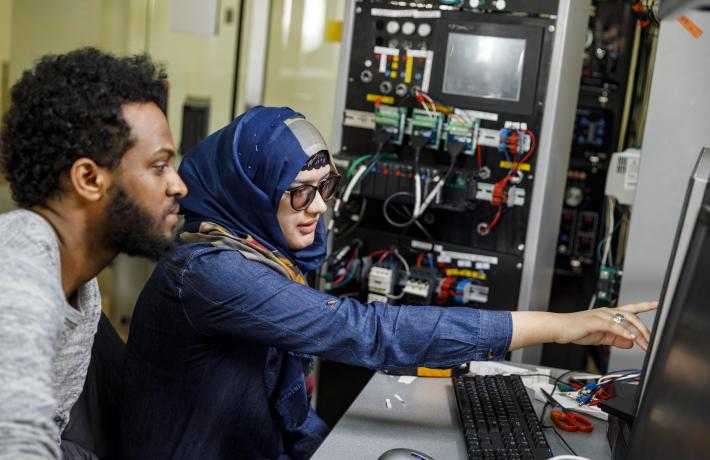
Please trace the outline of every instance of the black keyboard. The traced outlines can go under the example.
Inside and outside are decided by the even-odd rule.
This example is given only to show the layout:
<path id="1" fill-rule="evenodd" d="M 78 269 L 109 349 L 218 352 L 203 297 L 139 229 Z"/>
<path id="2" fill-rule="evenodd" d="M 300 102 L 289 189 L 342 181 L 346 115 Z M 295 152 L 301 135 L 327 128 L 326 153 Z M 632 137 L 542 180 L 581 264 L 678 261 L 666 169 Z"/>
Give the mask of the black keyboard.
<path id="1" fill-rule="evenodd" d="M 485 376 L 463 375 L 453 378 L 453 382 L 459 409 L 467 451 L 469 459 L 507 459 L 533 460 L 551 458 L 552 453 L 520 376 Z"/>

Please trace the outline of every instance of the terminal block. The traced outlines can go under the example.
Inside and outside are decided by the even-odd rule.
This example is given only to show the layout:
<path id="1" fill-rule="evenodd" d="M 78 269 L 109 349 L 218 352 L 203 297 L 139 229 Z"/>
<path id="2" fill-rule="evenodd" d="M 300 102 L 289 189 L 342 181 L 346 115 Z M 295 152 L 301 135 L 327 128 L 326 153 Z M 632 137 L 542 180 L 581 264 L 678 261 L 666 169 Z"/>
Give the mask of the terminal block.
<path id="1" fill-rule="evenodd" d="M 392 293 L 395 282 L 395 274 L 393 269 L 377 266 L 373 266 L 370 270 L 368 277 L 368 288 L 369 292 L 386 296 Z"/>
<path id="2" fill-rule="evenodd" d="M 526 197 L 525 189 L 518 187 L 512 186 L 507 189 L 505 203 L 508 207 L 519 206 L 524 206 Z M 494 193 L 496 184 L 478 182 L 477 184 L 476 199 L 482 201 L 494 203 Z"/>
<path id="3" fill-rule="evenodd" d="M 457 115 L 451 114 L 448 120 L 445 139 L 445 149 L 451 143 L 464 144 L 464 148 L 463 153 L 467 155 L 474 155 L 475 151 L 478 134 L 480 127 L 480 120 L 476 118 L 474 119 L 467 119 Z"/>
<path id="4" fill-rule="evenodd" d="M 368 293 L 367 299 L 367 303 L 368 303 L 376 301 L 384 302 L 388 302 L 388 297 L 380 294 L 372 293 Z"/>
<path id="5" fill-rule="evenodd" d="M 444 114 L 437 112 L 427 112 L 421 109 L 413 109 L 411 120 L 411 137 L 424 137 L 428 139 L 426 146 L 434 149 L 438 149 L 441 139 L 444 122 Z"/>
<path id="6" fill-rule="evenodd" d="M 381 104 L 376 106 L 374 119 L 376 132 L 383 132 L 388 134 L 391 143 L 397 145 L 402 145 L 405 132 L 405 128 L 407 109 L 402 107 L 395 107 Z"/>
<path id="7" fill-rule="evenodd" d="M 429 298 L 431 289 L 431 286 L 429 282 L 422 280 L 413 279 L 409 279 L 406 283 L 404 290 L 405 293 L 413 296 L 418 297 L 425 299 Z"/>
<path id="8" fill-rule="evenodd" d="M 454 289 L 455 293 L 454 298 L 454 302 L 461 304 L 467 304 L 471 302 L 486 303 L 488 302 L 489 287 L 478 284 L 472 279 L 468 278 L 464 278 L 459 280 L 455 285 Z"/>

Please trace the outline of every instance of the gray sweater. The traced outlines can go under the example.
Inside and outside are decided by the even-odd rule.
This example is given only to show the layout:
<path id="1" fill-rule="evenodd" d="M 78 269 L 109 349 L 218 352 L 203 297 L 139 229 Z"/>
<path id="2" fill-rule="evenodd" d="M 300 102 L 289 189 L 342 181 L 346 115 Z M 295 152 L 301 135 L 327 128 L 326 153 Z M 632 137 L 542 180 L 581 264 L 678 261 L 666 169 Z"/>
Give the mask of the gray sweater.
<path id="1" fill-rule="evenodd" d="M 60 256 L 57 237 L 52 227 L 38 214 L 24 209 L 0 214 L 0 459 L 60 458 L 60 435 L 68 423 L 69 412 L 82 390 L 89 362 L 93 340 L 100 314 L 101 301 L 97 281 L 93 279 L 78 289 L 70 304 L 65 297 L 61 282 Z"/>

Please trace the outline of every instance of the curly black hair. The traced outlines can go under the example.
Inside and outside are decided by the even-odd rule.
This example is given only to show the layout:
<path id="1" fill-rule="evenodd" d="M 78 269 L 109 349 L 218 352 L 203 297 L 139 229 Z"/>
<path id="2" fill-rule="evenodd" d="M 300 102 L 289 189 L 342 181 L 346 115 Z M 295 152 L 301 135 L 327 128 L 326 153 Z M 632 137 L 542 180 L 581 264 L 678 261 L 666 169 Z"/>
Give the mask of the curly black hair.
<path id="1" fill-rule="evenodd" d="M 12 195 L 18 206 L 28 208 L 45 202 L 60 192 L 60 179 L 78 158 L 88 157 L 104 168 L 115 169 L 123 155 L 132 145 L 130 129 L 122 115 L 123 104 L 153 102 L 165 113 L 167 102 L 166 74 L 163 67 L 155 64 L 145 55 L 119 58 L 93 48 L 83 48 L 63 55 L 47 55 L 40 59 L 34 69 L 26 71 L 12 90 L 10 110 L 5 114 L 0 141 L 0 166 L 11 186 Z"/>

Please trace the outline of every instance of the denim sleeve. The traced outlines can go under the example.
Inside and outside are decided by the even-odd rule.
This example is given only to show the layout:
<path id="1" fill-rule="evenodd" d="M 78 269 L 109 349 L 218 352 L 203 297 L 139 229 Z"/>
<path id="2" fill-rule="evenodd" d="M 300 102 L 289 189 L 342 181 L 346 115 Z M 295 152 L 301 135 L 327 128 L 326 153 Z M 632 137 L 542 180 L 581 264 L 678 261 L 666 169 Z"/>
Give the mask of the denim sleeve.
<path id="1" fill-rule="evenodd" d="M 481 310 L 464 307 L 395 306 L 380 302 L 364 304 L 349 298 L 337 298 L 291 281 L 262 264 L 248 260 L 236 251 L 228 250 L 196 252 L 180 272 L 179 293 L 186 316 L 196 331 L 209 336 L 255 342 L 289 351 L 312 354 L 328 359 L 363 367 L 392 370 L 417 366 L 448 367 L 472 360 L 503 359 L 508 350 L 512 334 L 512 319 L 509 312 Z"/>

